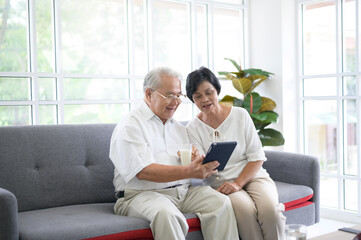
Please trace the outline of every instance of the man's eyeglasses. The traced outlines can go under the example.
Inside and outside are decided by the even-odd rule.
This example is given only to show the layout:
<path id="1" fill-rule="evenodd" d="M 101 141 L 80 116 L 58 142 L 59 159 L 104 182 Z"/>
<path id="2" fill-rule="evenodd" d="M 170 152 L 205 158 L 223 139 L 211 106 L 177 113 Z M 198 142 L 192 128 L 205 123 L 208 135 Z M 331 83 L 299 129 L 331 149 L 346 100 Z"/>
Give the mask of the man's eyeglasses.
<path id="1" fill-rule="evenodd" d="M 165 96 L 153 89 L 151 89 L 151 90 L 159 95 L 164 98 L 167 103 L 172 103 L 174 101 L 181 102 L 186 99 L 186 96 L 182 94 L 175 95 L 171 94 L 170 94 L 166 96 Z"/>

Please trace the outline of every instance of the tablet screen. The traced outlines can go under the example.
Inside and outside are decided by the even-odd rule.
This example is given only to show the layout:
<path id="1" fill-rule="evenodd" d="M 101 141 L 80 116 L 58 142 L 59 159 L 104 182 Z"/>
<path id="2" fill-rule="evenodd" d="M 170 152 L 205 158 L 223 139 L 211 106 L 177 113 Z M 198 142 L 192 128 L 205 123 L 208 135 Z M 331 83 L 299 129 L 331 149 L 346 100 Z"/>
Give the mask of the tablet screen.
<path id="1" fill-rule="evenodd" d="M 203 164 L 214 161 L 218 161 L 220 164 L 217 168 L 218 171 L 222 171 L 225 167 L 237 144 L 237 142 L 235 141 L 231 141 L 229 142 L 215 142 L 211 144 L 202 163 Z"/>

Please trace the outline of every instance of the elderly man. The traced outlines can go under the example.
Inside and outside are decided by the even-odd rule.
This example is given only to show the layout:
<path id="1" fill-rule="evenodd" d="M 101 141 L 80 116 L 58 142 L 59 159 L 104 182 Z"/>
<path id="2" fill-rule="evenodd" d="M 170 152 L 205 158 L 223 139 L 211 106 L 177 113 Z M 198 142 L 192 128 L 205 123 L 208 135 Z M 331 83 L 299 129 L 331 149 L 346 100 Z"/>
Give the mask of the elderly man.
<path id="1" fill-rule="evenodd" d="M 189 143 L 188 135 L 184 126 L 172 118 L 183 97 L 181 90 L 180 75 L 171 69 L 167 68 L 156 68 L 147 74 L 144 81 L 144 100 L 138 108 L 126 116 L 116 127 L 112 136 L 110 150 L 110 157 L 115 166 L 114 177 L 114 183 L 116 191 L 124 191 L 124 198 L 119 198 L 114 207 L 115 213 L 126 216 L 137 217 L 149 220 L 154 239 L 172 239 L 177 240 L 184 239 L 188 231 L 188 225 L 183 213 L 193 212 L 199 217 L 204 239 L 238 239 L 238 235 L 235 217 L 229 198 L 207 186 L 191 186 L 189 178 L 205 179 L 215 173 L 214 169 L 219 165 L 217 161 L 201 165 L 204 156 L 197 155 L 189 165 L 181 166 L 177 152 L 182 144 Z"/>

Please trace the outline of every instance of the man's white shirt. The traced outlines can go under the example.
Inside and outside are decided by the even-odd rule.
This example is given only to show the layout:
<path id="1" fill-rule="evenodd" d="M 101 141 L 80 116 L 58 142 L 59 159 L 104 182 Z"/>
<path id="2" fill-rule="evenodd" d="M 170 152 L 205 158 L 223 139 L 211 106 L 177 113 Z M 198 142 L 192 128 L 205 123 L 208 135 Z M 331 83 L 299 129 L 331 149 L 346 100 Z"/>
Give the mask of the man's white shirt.
<path id="1" fill-rule="evenodd" d="M 110 152 L 109 156 L 115 166 L 113 183 L 116 191 L 123 191 L 127 189 L 146 190 L 166 188 L 174 185 L 190 183 L 189 179 L 182 180 L 164 183 L 160 183 L 143 180 L 139 180 L 136 176 L 142 169 L 153 163 L 168 165 L 180 165 L 180 161 L 177 152 L 182 144 L 189 143 L 189 141 L 186 129 L 182 124 L 172 118 L 163 123 L 159 117 L 155 115 L 144 101 L 143 101 L 138 108 L 130 113 L 119 122 L 113 132 L 110 145 Z"/>

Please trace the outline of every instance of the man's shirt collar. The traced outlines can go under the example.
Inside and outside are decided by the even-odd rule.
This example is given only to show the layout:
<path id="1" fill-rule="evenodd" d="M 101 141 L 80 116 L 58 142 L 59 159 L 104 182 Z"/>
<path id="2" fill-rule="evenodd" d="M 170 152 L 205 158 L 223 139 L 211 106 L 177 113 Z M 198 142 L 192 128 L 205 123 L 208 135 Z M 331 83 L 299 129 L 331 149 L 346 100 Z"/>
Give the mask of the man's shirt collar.
<path id="1" fill-rule="evenodd" d="M 158 120 L 162 122 L 162 121 L 150 108 L 144 100 L 143 100 L 140 106 L 140 109 L 143 116 L 146 121 L 147 121 L 153 118 L 153 117 L 158 119 L 160 119 Z M 173 117 L 169 119 L 166 122 L 166 124 L 169 120 L 169 122 L 173 122 Z"/>

